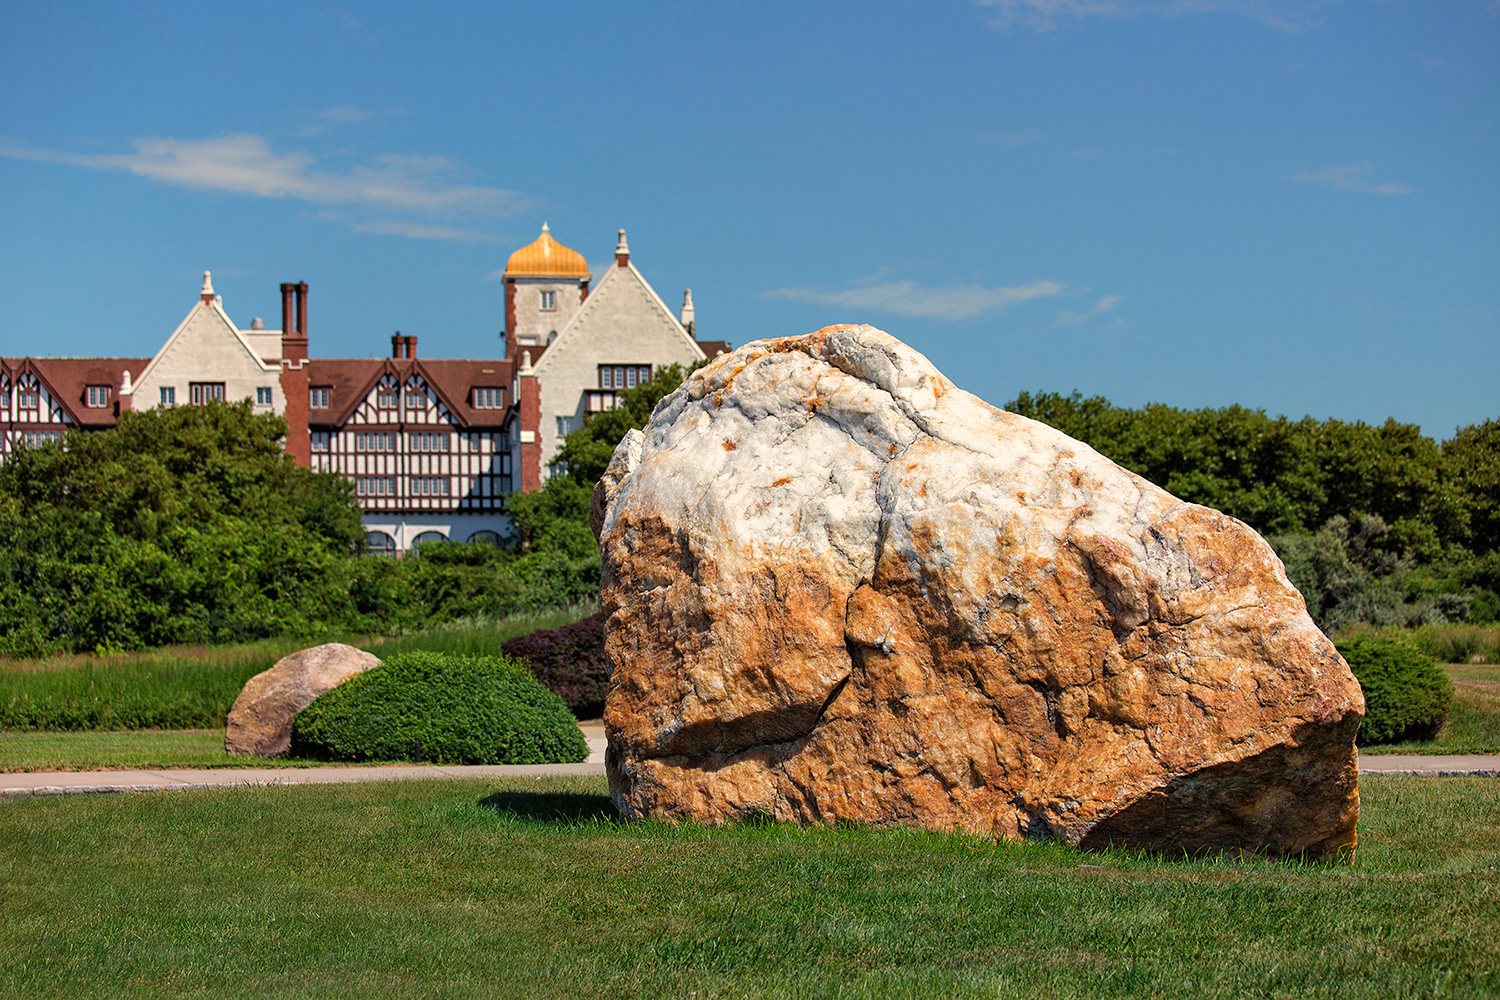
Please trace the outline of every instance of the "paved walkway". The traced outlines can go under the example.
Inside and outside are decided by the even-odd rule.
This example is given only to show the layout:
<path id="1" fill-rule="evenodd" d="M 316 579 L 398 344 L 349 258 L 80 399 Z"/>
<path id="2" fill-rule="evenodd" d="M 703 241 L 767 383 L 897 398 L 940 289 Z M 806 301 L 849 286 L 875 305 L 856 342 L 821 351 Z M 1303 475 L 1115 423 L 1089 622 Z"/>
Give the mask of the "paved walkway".
<path id="1" fill-rule="evenodd" d="M 529 777 L 563 775 L 604 775 L 605 740 L 602 725 L 581 724 L 590 752 L 585 762 L 574 764 L 449 766 L 423 765 L 184 769 L 52 772 L 0 773 L 0 795 L 19 795 L 148 791 L 197 788 L 316 784 L 421 779 L 492 777 Z"/>
<path id="2" fill-rule="evenodd" d="M 605 740 L 601 728 L 595 732 L 584 726 L 591 752 L 587 761 L 579 764 L 450 766 L 426 765 L 360 767 L 266 768 L 232 768 L 191 770 L 0 773 L 0 795 L 16 795 L 119 792 L 218 787 L 319 784 L 392 780 L 491 777 L 527 777 L 561 775 L 603 775 Z M 1362 773 L 1389 775 L 1500 777 L 1500 756 L 1440 756 L 1360 755 Z"/>

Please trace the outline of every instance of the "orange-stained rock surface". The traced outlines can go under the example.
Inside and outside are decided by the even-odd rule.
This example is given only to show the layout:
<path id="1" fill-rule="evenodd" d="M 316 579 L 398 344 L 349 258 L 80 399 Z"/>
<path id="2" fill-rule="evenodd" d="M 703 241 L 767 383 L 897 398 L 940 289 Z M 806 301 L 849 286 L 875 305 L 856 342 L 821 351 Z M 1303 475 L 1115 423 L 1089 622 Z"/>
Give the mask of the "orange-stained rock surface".
<path id="1" fill-rule="evenodd" d="M 227 717 L 225 749 L 231 755 L 251 754 L 266 758 L 282 755 L 289 750 L 291 726 L 295 715 L 319 696 L 351 677 L 381 663 L 373 654 L 342 643 L 327 643 L 290 654 L 248 681 L 236 699 Z"/>
<path id="2" fill-rule="evenodd" d="M 627 816 L 724 820 L 757 812 L 796 822 L 856 821 L 1169 850 L 1228 849 L 1325 857 L 1353 849 L 1358 811 L 1356 735 L 1364 700 L 1349 668 L 1314 624 L 1271 548 L 1249 527 L 1214 510 L 1182 502 L 1056 430 L 995 408 L 954 386 L 921 355 L 873 327 L 852 326 L 748 344 L 696 373 L 621 444 L 595 492 L 592 519 L 603 550 L 607 641 L 615 672 L 605 711 L 610 791 Z"/>

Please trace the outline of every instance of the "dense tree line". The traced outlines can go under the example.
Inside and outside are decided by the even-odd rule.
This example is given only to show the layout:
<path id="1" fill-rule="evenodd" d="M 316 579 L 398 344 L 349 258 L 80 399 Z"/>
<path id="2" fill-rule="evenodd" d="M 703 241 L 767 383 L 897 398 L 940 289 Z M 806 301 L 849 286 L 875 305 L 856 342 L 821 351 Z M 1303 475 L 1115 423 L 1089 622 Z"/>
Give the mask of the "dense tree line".
<path id="1" fill-rule="evenodd" d="M 598 552 L 579 546 L 576 532 L 563 543 L 534 545 L 428 544 L 417 559 L 358 558 L 366 550 L 359 508 L 347 479 L 300 469 L 282 449 L 286 425 L 278 416 L 253 414 L 247 402 L 123 413 L 115 429 L 68 433 L 64 444 L 20 449 L 0 466 L 0 655 L 30 656 L 54 650 L 116 650 L 180 643 L 231 642 L 285 634 L 310 636 L 334 631 L 391 632 L 465 617 L 490 616 L 576 602 L 598 595 Z"/>
<path id="2" fill-rule="evenodd" d="M 578 602 L 598 595 L 599 555 L 587 522 L 591 489 L 626 430 L 644 425 L 655 407 L 690 371 L 671 365 L 566 438 L 544 489 L 508 499 L 513 532 L 503 545 L 427 543 L 415 559 L 367 557 L 358 506 L 346 479 L 299 469 L 283 450 L 285 422 L 239 403 L 125 413 L 113 430 L 69 433 L 64 444 L 21 449 L 0 466 L 0 655 L 33 655 L 54 650 L 130 649 L 173 643 L 238 641 L 280 634 L 315 635 L 338 631 L 389 632 Z M 1381 425 L 1273 417 L 1241 407 L 1187 411 L 1155 404 L 1133 410 L 1077 394 L 1023 393 L 1006 408 L 1053 425 L 1184 499 L 1224 509 L 1267 535 L 1320 623 L 1329 630 L 1357 622 L 1380 624 L 1496 620 L 1500 612 L 1500 421 L 1462 428 L 1441 444 L 1394 420 Z"/>
<path id="3" fill-rule="evenodd" d="M 1295 421 L 1238 406 L 1187 411 L 1155 403 L 1136 409 L 1115 406 L 1102 397 L 1023 392 L 1005 408 L 1056 427 L 1183 499 L 1221 509 L 1268 536 L 1319 622 L 1330 629 L 1358 622 L 1399 625 L 1456 620 L 1492 621 L 1500 608 L 1500 420 L 1463 427 L 1442 444 L 1422 434 L 1419 426 L 1388 420 L 1379 426 L 1307 417 Z"/>

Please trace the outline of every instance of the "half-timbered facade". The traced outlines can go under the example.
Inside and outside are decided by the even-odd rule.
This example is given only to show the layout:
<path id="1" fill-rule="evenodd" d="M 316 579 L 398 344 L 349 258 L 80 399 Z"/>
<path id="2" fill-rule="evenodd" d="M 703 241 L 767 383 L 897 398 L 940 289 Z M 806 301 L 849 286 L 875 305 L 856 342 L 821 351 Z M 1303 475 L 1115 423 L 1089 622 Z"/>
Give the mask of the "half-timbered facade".
<path id="1" fill-rule="evenodd" d="M 496 540 L 508 529 L 501 502 L 514 488 L 510 432 L 511 365 L 506 361 L 430 360 L 415 358 L 416 338 L 396 337 L 392 358 L 374 361 L 313 359 L 307 366 L 309 385 L 309 464 L 314 470 L 340 473 L 354 483 L 373 549 L 403 549 L 434 535 L 455 540 Z"/>
<path id="2" fill-rule="evenodd" d="M 308 468 L 342 475 L 354 485 L 372 551 L 398 553 L 431 539 L 498 541 L 509 530 L 502 503 L 510 492 L 540 488 L 561 438 L 593 413 L 613 406 L 618 392 L 648 379 L 663 364 L 692 362 L 728 349 L 727 343 L 696 341 L 690 292 L 680 318 L 674 316 L 631 263 L 621 230 L 614 263 L 590 296 L 590 272 L 581 255 L 553 240 L 545 224 L 539 239 L 511 255 L 505 274 L 506 329 L 499 359 L 418 359 L 416 337 L 395 335 L 389 359 L 309 359 L 306 283 L 282 284 L 282 330 L 268 330 L 258 318 L 243 330 L 231 320 L 206 271 L 197 302 L 152 358 L 0 358 L 0 459 L 19 448 L 60 442 L 67 430 L 111 427 L 122 411 L 248 399 L 256 412 L 274 412 L 288 420 L 287 451 Z"/>

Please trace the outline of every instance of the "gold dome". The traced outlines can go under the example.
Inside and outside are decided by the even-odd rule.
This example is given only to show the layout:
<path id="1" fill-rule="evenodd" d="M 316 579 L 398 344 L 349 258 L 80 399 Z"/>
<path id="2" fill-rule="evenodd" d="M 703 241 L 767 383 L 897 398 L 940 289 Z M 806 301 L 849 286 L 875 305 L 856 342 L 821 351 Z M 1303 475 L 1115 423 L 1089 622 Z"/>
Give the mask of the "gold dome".
<path id="1" fill-rule="evenodd" d="M 505 277 L 534 276 L 580 278 L 586 279 L 590 276 L 584 256 L 552 239 L 548 226 L 544 222 L 539 238 L 531 244 L 516 251 L 510 256 L 504 273 Z"/>

